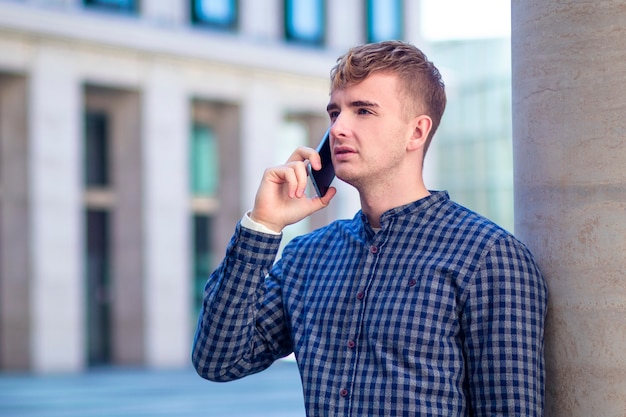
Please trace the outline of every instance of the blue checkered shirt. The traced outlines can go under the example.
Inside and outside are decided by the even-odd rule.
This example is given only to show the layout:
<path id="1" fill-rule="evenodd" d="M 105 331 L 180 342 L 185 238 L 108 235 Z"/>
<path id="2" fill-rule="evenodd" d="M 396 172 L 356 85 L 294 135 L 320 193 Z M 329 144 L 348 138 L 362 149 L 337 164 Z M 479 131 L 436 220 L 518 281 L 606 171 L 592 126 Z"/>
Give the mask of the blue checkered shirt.
<path id="1" fill-rule="evenodd" d="M 486 219 L 449 200 L 446 192 L 434 192 L 430 197 L 383 213 L 380 232 L 372 229 L 362 213 L 292 240 L 285 248 L 279 261 L 275 261 L 281 237 L 257 232 L 238 225 L 223 261 L 207 282 L 193 349 L 193 362 L 201 377 L 218 381 L 233 380 L 262 370 L 294 351 L 302 380 L 307 416 L 542 416 L 544 389 L 543 337 L 548 288 L 527 248 L 507 232 Z"/>

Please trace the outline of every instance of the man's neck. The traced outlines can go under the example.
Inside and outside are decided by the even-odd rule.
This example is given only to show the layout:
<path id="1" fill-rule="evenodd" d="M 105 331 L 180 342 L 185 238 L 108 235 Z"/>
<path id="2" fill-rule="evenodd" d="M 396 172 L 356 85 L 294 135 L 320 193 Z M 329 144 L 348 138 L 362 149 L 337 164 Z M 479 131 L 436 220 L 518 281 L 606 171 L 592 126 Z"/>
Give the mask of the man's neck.
<path id="1" fill-rule="evenodd" d="M 367 192 L 360 192 L 361 207 L 369 222 L 372 227 L 376 228 L 380 228 L 380 219 L 383 213 L 391 209 L 405 205 L 426 197 L 431 194 L 422 182 L 412 187 L 408 187 L 394 191 L 388 188 L 380 188 L 377 190 L 371 190 Z"/>

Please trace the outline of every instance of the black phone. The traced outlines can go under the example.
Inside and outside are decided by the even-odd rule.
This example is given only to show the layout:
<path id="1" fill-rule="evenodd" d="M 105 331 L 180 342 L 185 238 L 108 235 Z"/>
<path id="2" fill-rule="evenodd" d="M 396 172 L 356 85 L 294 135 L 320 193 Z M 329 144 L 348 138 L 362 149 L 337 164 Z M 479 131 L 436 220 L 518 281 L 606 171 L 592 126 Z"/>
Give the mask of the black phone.
<path id="1" fill-rule="evenodd" d="M 320 154 L 322 167 L 317 171 L 312 168 L 310 164 L 308 166 L 309 176 L 317 194 L 319 197 L 323 197 L 328 190 L 335 176 L 331 153 L 329 131 L 327 131 L 324 136 L 316 151 Z"/>

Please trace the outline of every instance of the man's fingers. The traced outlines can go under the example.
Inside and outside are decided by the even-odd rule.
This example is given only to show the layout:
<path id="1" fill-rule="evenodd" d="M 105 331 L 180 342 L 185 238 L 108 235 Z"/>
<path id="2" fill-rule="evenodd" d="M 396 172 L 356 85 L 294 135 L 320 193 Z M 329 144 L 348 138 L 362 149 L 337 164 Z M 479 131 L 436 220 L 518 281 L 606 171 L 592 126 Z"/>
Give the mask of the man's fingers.
<path id="1" fill-rule="evenodd" d="M 282 184 L 286 185 L 288 194 L 290 198 L 299 198 L 304 195 L 307 185 L 307 181 L 308 175 L 305 163 L 300 161 L 301 162 L 293 162 L 268 170 L 268 179 L 277 184 Z"/>
<path id="2" fill-rule="evenodd" d="M 313 169 L 318 170 L 321 168 L 321 159 L 318 153 L 313 148 L 301 146 L 296 149 L 291 155 L 287 161 L 287 163 L 296 162 L 307 162 L 311 164 Z"/>
<path id="3" fill-rule="evenodd" d="M 303 163 L 296 163 L 294 170 L 296 174 L 298 185 L 296 195 L 299 198 L 305 195 L 306 190 L 308 182 L 308 174 L 306 165 Z"/>
<path id="4" fill-rule="evenodd" d="M 313 149 L 308 147 L 302 146 L 300 146 L 291 154 L 287 161 L 287 163 L 294 162 L 301 162 L 309 159 L 310 155 L 315 153 L 317 152 Z"/>

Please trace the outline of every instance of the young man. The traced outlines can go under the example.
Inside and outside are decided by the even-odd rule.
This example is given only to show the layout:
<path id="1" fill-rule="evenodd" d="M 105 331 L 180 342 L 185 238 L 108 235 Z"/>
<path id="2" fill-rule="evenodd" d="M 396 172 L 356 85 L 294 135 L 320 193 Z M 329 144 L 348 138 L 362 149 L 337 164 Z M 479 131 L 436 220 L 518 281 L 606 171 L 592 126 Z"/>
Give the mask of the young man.
<path id="1" fill-rule="evenodd" d="M 445 91 L 439 72 L 418 48 L 402 42 L 391 41 L 354 47 L 340 59 L 331 73 L 331 93 L 328 108 L 333 163 L 338 178 L 354 186 L 360 194 L 362 210 L 352 219 L 337 222 L 291 241 L 275 264 L 282 228 L 326 207 L 337 191 L 333 188 L 322 198 L 305 196 L 307 162 L 319 170 L 320 156 L 309 147 L 296 150 L 285 165 L 265 170 L 253 208 L 238 224 L 225 257 L 207 283 L 192 355 L 197 372 L 206 379 L 228 381 L 261 371 L 277 359 L 294 352 L 301 373 L 307 416 L 542 416 L 544 389 L 543 333 L 547 299 L 547 287 L 528 249 L 511 235 L 488 220 L 451 201 L 445 192 L 428 191 L 422 179 L 423 158 L 445 108 Z"/>

